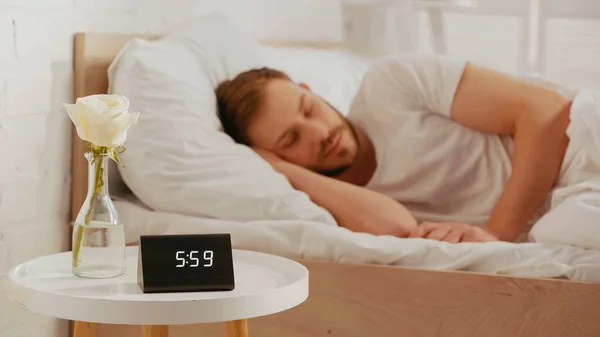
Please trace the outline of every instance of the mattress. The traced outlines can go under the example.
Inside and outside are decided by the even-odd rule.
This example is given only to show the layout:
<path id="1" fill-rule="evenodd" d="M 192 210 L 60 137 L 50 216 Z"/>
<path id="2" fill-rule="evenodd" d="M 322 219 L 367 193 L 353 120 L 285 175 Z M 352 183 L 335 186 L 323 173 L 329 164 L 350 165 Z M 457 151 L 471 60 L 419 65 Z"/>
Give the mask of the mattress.
<path id="1" fill-rule="evenodd" d="M 129 244 L 137 243 L 140 235 L 157 235 L 203 233 L 231 233 L 233 248 L 258 251 L 295 258 L 344 262 L 392 265 L 433 270 L 457 270 L 530 277 L 568 278 L 572 280 L 600 282 L 600 251 L 584 249 L 572 246 L 530 243 L 514 243 L 500 242 L 451 244 L 427 239 L 407 239 L 353 232 L 343 228 L 315 222 L 299 221 L 266 221 L 236 222 L 152 211 L 140 202 L 130 198 L 115 200 L 115 206 L 125 227 L 126 239 Z"/>

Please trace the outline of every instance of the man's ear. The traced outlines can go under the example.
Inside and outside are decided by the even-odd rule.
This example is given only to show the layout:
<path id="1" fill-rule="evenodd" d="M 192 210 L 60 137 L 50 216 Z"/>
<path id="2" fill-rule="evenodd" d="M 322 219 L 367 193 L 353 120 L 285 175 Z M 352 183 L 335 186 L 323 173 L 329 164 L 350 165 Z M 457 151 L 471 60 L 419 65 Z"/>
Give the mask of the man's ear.
<path id="1" fill-rule="evenodd" d="M 311 90 L 309 86 L 305 83 L 304 82 L 300 82 L 299 85 L 303 88 L 310 91 Z"/>

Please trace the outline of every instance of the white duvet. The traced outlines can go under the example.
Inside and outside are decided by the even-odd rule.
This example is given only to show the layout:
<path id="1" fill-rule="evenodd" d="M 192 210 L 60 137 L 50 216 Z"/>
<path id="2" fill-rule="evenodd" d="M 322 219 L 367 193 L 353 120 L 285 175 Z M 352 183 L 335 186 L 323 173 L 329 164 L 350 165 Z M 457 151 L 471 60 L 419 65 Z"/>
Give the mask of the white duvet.
<path id="1" fill-rule="evenodd" d="M 575 280 L 600 282 L 600 250 L 590 250 L 569 246 L 532 243 L 513 244 L 504 242 L 451 244 L 425 239 L 402 239 L 389 236 L 377 236 L 349 231 L 344 228 L 306 221 L 256 221 L 243 223 L 188 216 L 178 214 L 154 212 L 136 203 L 124 200 L 114 202 L 126 229 L 126 239 L 128 243 L 137 242 L 140 235 L 153 234 L 216 233 L 231 233 L 233 248 L 259 251 L 292 257 L 311 259 L 340 261 L 344 262 L 394 265 L 435 270 L 462 270 L 530 277 L 564 277 Z"/>

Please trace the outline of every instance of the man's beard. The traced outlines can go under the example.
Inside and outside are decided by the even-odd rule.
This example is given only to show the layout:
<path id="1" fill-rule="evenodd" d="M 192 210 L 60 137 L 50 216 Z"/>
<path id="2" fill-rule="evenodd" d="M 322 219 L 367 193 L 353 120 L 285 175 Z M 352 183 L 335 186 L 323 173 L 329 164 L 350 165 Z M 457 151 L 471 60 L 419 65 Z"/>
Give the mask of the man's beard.
<path id="1" fill-rule="evenodd" d="M 330 177 L 336 177 L 340 175 L 349 169 L 353 165 L 355 160 L 356 160 L 357 154 L 360 148 L 360 145 L 358 135 L 356 129 L 352 124 L 352 123 L 345 118 L 343 118 L 345 124 L 347 129 L 351 131 L 352 136 L 356 144 L 356 151 L 350 163 L 341 166 L 336 168 L 328 169 L 324 169 L 320 170 L 320 169 L 313 170 L 317 173 Z M 340 131 L 341 132 L 344 130 Z"/>

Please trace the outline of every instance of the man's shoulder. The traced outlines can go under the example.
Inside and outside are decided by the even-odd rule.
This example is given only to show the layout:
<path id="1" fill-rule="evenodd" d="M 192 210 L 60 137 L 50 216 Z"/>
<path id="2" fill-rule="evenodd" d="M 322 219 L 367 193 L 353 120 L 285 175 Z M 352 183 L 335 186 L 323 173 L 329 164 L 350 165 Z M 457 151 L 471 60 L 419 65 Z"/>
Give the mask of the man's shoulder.
<path id="1" fill-rule="evenodd" d="M 416 69 L 430 68 L 431 69 L 438 67 L 449 66 L 461 66 L 468 60 L 441 54 L 422 53 L 412 52 L 405 52 L 403 53 L 394 53 L 385 55 L 374 59 L 366 70 L 365 75 L 374 74 L 397 73 L 409 75 Z"/>
<path id="2" fill-rule="evenodd" d="M 387 73 L 394 70 L 399 67 L 404 67 L 408 66 L 419 58 L 419 54 L 409 53 L 395 53 L 393 54 L 389 54 L 375 58 L 372 61 L 366 70 L 364 79 L 366 79 Z"/>
<path id="3" fill-rule="evenodd" d="M 372 60 L 364 73 L 360 84 L 353 98 L 353 103 L 351 107 L 355 107 L 367 98 L 373 99 L 375 96 L 380 95 L 385 91 L 393 91 L 394 83 L 406 76 L 411 76 L 411 69 L 415 63 L 427 56 L 415 53 L 396 53 L 382 56 Z"/>
<path id="4" fill-rule="evenodd" d="M 364 74 L 359 87 L 358 94 L 365 92 L 369 95 L 375 95 L 381 92 L 394 90 L 394 87 L 400 85 L 405 82 L 412 84 L 416 78 L 420 73 L 433 71 L 437 64 L 444 61 L 443 56 L 432 54 L 408 53 L 394 53 L 382 56 L 375 59 L 370 63 Z"/>
<path id="5" fill-rule="evenodd" d="M 375 106 L 385 105 L 390 98 L 388 92 L 396 91 L 395 84 L 399 76 L 403 76 L 398 68 L 404 67 L 417 57 L 417 54 L 410 54 L 391 54 L 376 58 L 369 65 L 364 74 L 360 84 L 357 89 L 350 104 L 347 117 L 350 120 L 356 123 L 373 122 L 372 110 L 380 110 Z"/>
<path id="6" fill-rule="evenodd" d="M 400 116 L 403 111 L 411 111 L 421 109 L 426 110 L 427 106 L 422 105 L 424 101 L 431 101 L 438 97 L 438 93 L 444 90 L 446 83 L 453 83 L 453 77 L 460 75 L 466 60 L 445 55 L 417 53 L 396 53 L 383 56 L 373 60 L 365 72 L 361 82 L 353 98 L 349 111 L 349 117 L 356 119 L 370 119 L 375 109 L 378 115 L 387 113 Z"/>

